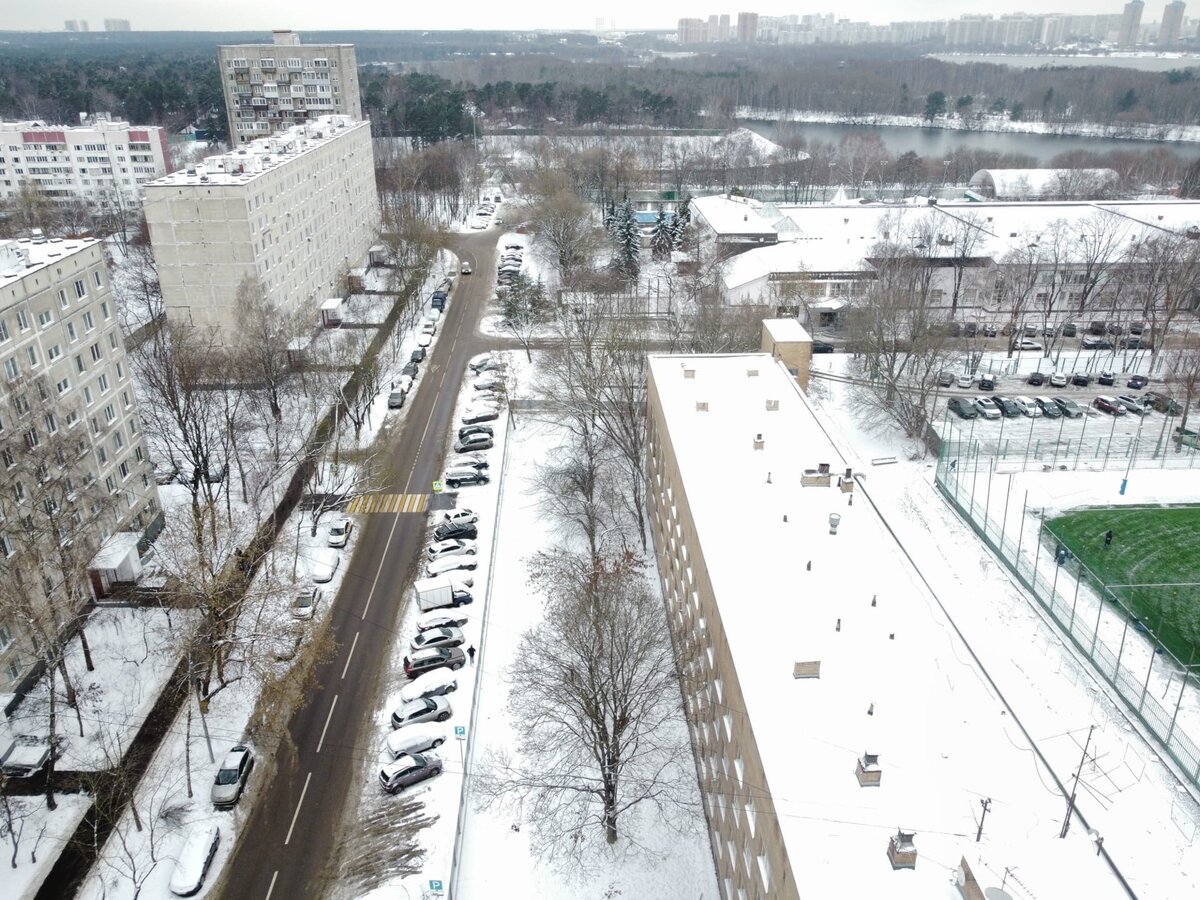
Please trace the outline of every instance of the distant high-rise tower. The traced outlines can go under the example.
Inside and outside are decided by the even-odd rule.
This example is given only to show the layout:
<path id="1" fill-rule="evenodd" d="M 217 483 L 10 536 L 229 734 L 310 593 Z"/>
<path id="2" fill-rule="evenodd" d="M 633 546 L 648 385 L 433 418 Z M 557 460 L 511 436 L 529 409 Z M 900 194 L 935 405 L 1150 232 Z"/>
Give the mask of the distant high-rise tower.
<path id="1" fill-rule="evenodd" d="M 64 30 L 67 32 L 78 32 L 79 29 L 77 20 L 65 20 L 64 25 Z"/>
<path id="2" fill-rule="evenodd" d="M 756 40 L 758 32 L 758 21 L 759 17 L 757 13 L 749 12 L 739 12 L 737 22 L 737 40 L 740 42 L 752 42 Z"/>
<path id="3" fill-rule="evenodd" d="M 1158 39 L 1158 44 L 1162 46 L 1174 45 L 1180 39 L 1183 17 L 1186 5 L 1182 0 L 1175 0 L 1166 4 L 1162 17 Z"/>
<path id="4" fill-rule="evenodd" d="M 79 27 L 79 32 L 89 32 L 90 30 L 87 20 L 82 20 L 82 19 L 78 21 Z"/>
<path id="5" fill-rule="evenodd" d="M 731 18 L 729 14 L 721 14 L 719 20 L 717 41 L 726 42 L 731 39 Z"/>
<path id="6" fill-rule="evenodd" d="M 106 32 L 128 32 L 132 30 L 129 19 L 112 19 L 106 18 L 104 21 L 104 28 Z"/>
<path id="7" fill-rule="evenodd" d="M 1132 46 L 1137 43 L 1140 35 L 1141 19 L 1144 8 L 1144 0 L 1130 0 L 1124 7 L 1118 41 L 1120 46 Z"/>
<path id="8" fill-rule="evenodd" d="M 694 44 L 703 43 L 708 40 L 706 22 L 698 18 L 680 18 L 677 25 L 677 40 L 679 44 Z"/>

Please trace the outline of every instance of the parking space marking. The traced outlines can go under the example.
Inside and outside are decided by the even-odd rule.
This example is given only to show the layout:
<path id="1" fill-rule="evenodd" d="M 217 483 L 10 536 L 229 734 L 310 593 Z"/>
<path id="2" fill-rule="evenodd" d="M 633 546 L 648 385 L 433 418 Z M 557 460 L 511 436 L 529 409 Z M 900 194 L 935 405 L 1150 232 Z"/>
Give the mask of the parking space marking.
<path id="1" fill-rule="evenodd" d="M 344 680 L 351 660 L 355 651 L 359 637 L 360 632 L 356 632 L 341 675 L 341 679 Z"/>
<path id="2" fill-rule="evenodd" d="M 312 777 L 312 772 L 310 771 L 307 776 L 289 828 L 284 843 L 285 847 L 289 844 L 304 800 Z"/>
<path id="3" fill-rule="evenodd" d="M 334 697 L 316 749 L 316 753 L 320 754 L 323 744 L 332 716 L 337 704 L 339 695 L 335 695 Z"/>

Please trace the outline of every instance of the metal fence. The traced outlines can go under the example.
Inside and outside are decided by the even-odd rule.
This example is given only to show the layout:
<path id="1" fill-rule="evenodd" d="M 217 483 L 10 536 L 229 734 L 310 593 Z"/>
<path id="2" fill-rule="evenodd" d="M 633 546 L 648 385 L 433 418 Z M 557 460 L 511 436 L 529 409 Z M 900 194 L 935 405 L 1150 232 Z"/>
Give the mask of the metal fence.
<path id="1" fill-rule="evenodd" d="M 1114 591 L 1077 559 L 1067 554 L 1059 555 L 1056 539 L 1042 520 L 1035 537 L 1026 534 L 1025 524 L 1030 513 L 1026 497 L 1014 498 L 1010 487 L 993 488 L 992 469 L 995 459 L 980 455 L 977 444 L 944 441 L 938 459 L 935 480 L 939 490 L 1031 594 L 1077 651 L 1112 688 L 1133 715 L 1175 763 L 1193 787 L 1200 788 L 1200 731 L 1193 722 L 1179 720 L 1186 691 L 1191 701 L 1196 692 L 1194 659 L 1186 665 L 1157 642 L 1152 627 L 1143 622 Z M 1165 675 L 1165 689 L 1158 693 Z"/>

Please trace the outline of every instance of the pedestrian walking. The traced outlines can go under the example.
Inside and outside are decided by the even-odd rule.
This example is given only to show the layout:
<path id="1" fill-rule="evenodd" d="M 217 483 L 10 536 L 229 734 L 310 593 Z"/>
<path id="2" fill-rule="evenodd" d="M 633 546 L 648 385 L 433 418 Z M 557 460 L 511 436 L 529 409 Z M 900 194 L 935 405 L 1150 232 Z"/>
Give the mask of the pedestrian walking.
<path id="1" fill-rule="evenodd" d="M 1107 550 L 1111 546 L 1113 539 L 1113 531 L 1110 529 L 1105 532 L 1104 538 L 1104 545 Z"/>
<path id="2" fill-rule="evenodd" d="M 475 660 L 476 652 L 476 648 L 472 645 L 470 645 L 467 650 L 468 655 L 471 663 L 473 665 Z"/>

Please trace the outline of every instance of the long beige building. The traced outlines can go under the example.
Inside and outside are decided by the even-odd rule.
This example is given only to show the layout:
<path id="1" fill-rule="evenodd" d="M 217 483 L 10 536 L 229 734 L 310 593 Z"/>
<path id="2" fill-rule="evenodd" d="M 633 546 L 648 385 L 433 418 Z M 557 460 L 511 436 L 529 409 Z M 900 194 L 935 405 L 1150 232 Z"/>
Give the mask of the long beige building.
<path id="1" fill-rule="evenodd" d="M 224 45 L 217 48 L 229 126 L 230 141 L 235 147 L 329 114 L 342 114 L 356 120 L 363 118 L 358 79 L 355 47 L 351 44 L 302 45 L 298 34 L 289 30 L 276 30 L 271 44 Z"/>
<path id="2" fill-rule="evenodd" d="M 677 649 L 685 653 L 684 695 L 720 894 L 726 900 L 792 900 L 796 898 L 981 899 L 1005 877 L 1006 866 L 1019 871 L 1026 896 L 1120 897 L 1123 892 L 1080 828 L 1058 839 L 1064 800 L 1044 786 L 1025 746 L 1011 740 L 1000 704 L 928 590 L 921 584 L 789 369 L 802 368 L 786 352 L 706 356 L 651 356 L 647 392 L 647 496 L 659 573 Z M 989 816 L 979 844 L 975 840 L 980 799 L 1004 797 L 1004 814 Z"/>
<path id="3" fill-rule="evenodd" d="M 146 185 L 144 207 L 168 318 L 197 326 L 236 327 L 236 295 L 245 278 L 258 278 L 272 304 L 288 312 L 312 311 L 315 323 L 320 302 L 337 294 L 343 273 L 363 263 L 378 231 L 380 216 L 375 185 L 369 123 L 342 116 L 323 116 L 307 124 L 239 148 Z"/>
<path id="4" fill-rule="evenodd" d="M 0 694 L 12 691 L 34 664 L 30 619 L 41 619 L 43 628 L 64 625 L 93 596 L 85 574 L 89 561 L 109 537 L 125 531 L 131 546 L 154 537 L 161 525 L 161 511 L 138 413 L 138 402 L 120 332 L 102 242 L 94 240 L 53 240 L 0 241 Z"/>

